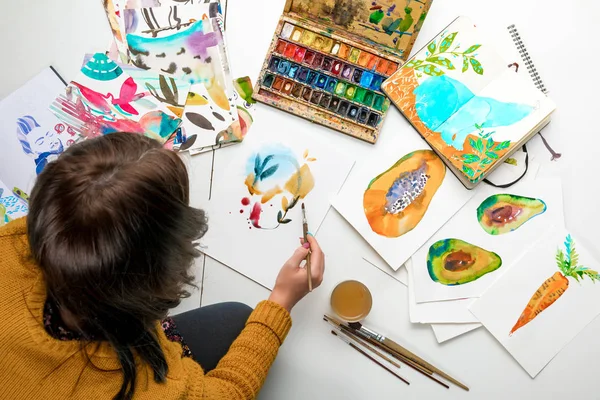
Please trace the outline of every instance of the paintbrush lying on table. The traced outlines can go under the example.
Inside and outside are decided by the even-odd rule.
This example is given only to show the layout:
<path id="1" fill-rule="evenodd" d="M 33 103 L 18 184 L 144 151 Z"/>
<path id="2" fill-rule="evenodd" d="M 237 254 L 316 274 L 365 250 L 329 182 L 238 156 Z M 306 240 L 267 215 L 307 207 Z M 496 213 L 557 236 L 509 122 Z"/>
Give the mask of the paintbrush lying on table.
<path id="1" fill-rule="evenodd" d="M 393 357 L 421 373 L 430 379 L 449 389 L 448 385 L 433 376 L 435 374 L 443 378 L 465 390 L 468 391 L 468 387 L 452 377 L 411 352 L 390 339 L 383 336 L 363 326 L 359 323 L 355 323 L 348 325 L 328 315 L 324 315 L 324 320 L 337 328 L 374 346 L 384 351 Z"/>

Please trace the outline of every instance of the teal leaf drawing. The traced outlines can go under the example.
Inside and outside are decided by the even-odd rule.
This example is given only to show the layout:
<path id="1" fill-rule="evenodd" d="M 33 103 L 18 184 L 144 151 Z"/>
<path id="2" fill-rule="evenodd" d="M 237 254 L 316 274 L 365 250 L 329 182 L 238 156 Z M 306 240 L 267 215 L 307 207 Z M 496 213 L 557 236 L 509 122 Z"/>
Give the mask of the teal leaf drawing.
<path id="1" fill-rule="evenodd" d="M 463 161 L 465 164 L 469 164 L 473 163 L 478 162 L 480 161 L 480 157 L 474 154 L 464 154 L 463 157 Z"/>
<path id="2" fill-rule="evenodd" d="M 490 131 L 486 133 L 482 135 L 481 136 L 481 132 L 480 135 L 482 139 L 487 139 L 495 133 L 495 131 Z"/>
<path id="3" fill-rule="evenodd" d="M 506 149 L 510 146 L 511 142 L 509 141 L 506 141 L 499 143 L 495 148 L 494 150 L 496 151 L 500 151 Z"/>
<path id="4" fill-rule="evenodd" d="M 480 137 L 476 142 L 476 149 L 479 153 L 483 153 L 484 149 L 483 141 Z"/>
<path id="5" fill-rule="evenodd" d="M 459 32 L 454 32 L 444 38 L 441 43 L 439 49 L 439 53 L 442 53 L 449 49 L 458 33 Z"/>
<path id="6" fill-rule="evenodd" d="M 424 64 L 416 67 L 414 69 L 422 72 L 430 76 L 441 76 L 445 74 L 441 69 L 436 66 L 432 64 Z"/>
<path id="7" fill-rule="evenodd" d="M 262 171 L 267 167 L 268 163 L 272 158 L 273 160 L 273 155 L 268 155 L 262 163 L 261 170 Z"/>
<path id="8" fill-rule="evenodd" d="M 276 173 L 279 168 L 279 164 L 277 164 L 273 166 L 262 172 L 260 176 L 260 180 L 264 180 L 270 177 Z"/>
<path id="9" fill-rule="evenodd" d="M 290 210 L 296 206 L 300 198 L 301 197 L 295 197 L 292 202 L 291 202 L 287 208 L 289 210 Z"/>
<path id="10" fill-rule="evenodd" d="M 256 177 L 258 177 L 260 174 L 262 170 L 261 163 L 261 158 L 259 154 L 256 155 L 255 161 L 254 172 Z"/>
<path id="11" fill-rule="evenodd" d="M 283 218 L 283 212 L 280 210 L 278 213 L 277 218 L 277 220 L 280 224 Z"/>
<path id="12" fill-rule="evenodd" d="M 454 70 L 455 68 L 451 61 L 448 59 L 444 57 L 438 56 L 434 56 L 436 57 L 430 57 L 426 59 L 426 61 L 445 67 L 450 70 Z"/>
<path id="13" fill-rule="evenodd" d="M 436 45 L 435 41 L 432 41 L 428 46 L 428 48 L 429 52 L 433 54 L 433 52 L 434 54 L 436 49 Z"/>
<path id="14" fill-rule="evenodd" d="M 405 68 L 414 68 L 422 64 L 424 62 L 421 60 L 411 60 L 402 67 Z"/>
<path id="15" fill-rule="evenodd" d="M 492 164 L 493 160 L 489 158 L 486 158 L 482 160 L 480 164 L 482 165 L 480 166 L 486 166 L 490 164 Z"/>
<path id="16" fill-rule="evenodd" d="M 484 70 L 480 62 L 477 60 L 473 58 L 470 58 L 469 60 L 471 64 L 473 69 L 477 74 L 482 75 L 483 75 L 484 71 Z"/>
<path id="17" fill-rule="evenodd" d="M 486 151 L 486 156 L 492 159 L 498 159 L 498 155 L 496 153 L 488 151 L 487 153 Z"/>
<path id="18" fill-rule="evenodd" d="M 479 44 L 475 44 L 467 49 L 463 54 L 469 54 L 474 52 L 479 48 L 482 46 Z"/>
<path id="19" fill-rule="evenodd" d="M 489 150 L 493 148 L 494 144 L 493 138 L 492 140 L 490 137 L 487 141 L 486 148 L 486 150 Z"/>
<path id="20" fill-rule="evenodd" d="M 473 177 L 475 173 L 473 169 L 465 165 L 463 165 L 463 172 L 468 175 L 466 176 Z"/>
<path id="21" fill-rule="evenodd" d="M 291 222 L 293 220 L 289 219 L 282 219 L 284 220 L 280 220 L 279 223 L 282 224 L 287 224 Z"/>
<path id="22" fill-rule="evenodd" d="M 477 144 L 475 140 L 473 138 L 469 138 L 469 141 L 472 148 L 475 149 L 477 148 Z"/>
<path id="23" fill-rule="evenodd" d="M 468 68 L 469 70 L 469 65 L 468 58 L 465 57 L 463 60 L 463 64 L 462 73 L 467 72 Z"/>

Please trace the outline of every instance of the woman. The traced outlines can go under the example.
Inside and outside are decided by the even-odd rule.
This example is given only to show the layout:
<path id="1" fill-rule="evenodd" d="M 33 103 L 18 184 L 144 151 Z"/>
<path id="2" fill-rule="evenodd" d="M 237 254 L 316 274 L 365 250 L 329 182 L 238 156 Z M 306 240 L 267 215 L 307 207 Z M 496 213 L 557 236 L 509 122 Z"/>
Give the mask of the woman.
<path id="1" fill-rule="evenodd" d="M 260 303 L 253 312 L 240 304 L 226 304 L 198 310 L 161 322 L 183 297 L 190 296 L 185 287 L 194 281 L 188 269 L 199 253 L 196 243 L 208 229 L 204 212 L 189 206 L 189 184 L 186 168 L 177 155 L 161 148 L 157 142 L 139 135 L 113 134 L 72 146 L 40 174 L 31 196 L 29 216 L 0 228 L 0 315 L 3 321 L 0 333 L 0 398 L 15 399 L 250 399 L 256 396 L 278 351 L 291 326 L 290 310 L 307 292 L 307 272 L 300 265 L 311 249 L 312 255 L 312 280 L 315 287 L 322 282 L 324 257 L 315 238 L 310 237 L 283 266 L 269 300 Z"/>

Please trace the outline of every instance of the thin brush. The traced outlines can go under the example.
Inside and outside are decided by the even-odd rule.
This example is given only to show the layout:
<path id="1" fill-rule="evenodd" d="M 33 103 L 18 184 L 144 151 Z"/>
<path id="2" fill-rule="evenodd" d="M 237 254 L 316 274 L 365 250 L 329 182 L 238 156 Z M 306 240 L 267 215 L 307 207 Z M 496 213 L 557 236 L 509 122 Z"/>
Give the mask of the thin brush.
<path id="1" fill-rule="evenodd" d="M 311 263 L 311 255 L 310 249 L 306 259 L 306 268 L 308 279 L 308 284 L 309 292 L 312 292 L 313 288 L 312 284 Z M 305 205 L 306 204 L 302 203 L 302 213 L 303 231 L 303 235 L 305 243 L 309 242 L 308 241 L 308 225 L 306 215 L 306 210 Z"/>
<path id="2" fill-rule="evenodd" d="M 410 386 L 410 382 L 383 364 L 367 353 L 359 347 L 346 338 L 339 335 L 332 329 L 331 333 L 343 341 L 357 351 L 393 375 Z"/>

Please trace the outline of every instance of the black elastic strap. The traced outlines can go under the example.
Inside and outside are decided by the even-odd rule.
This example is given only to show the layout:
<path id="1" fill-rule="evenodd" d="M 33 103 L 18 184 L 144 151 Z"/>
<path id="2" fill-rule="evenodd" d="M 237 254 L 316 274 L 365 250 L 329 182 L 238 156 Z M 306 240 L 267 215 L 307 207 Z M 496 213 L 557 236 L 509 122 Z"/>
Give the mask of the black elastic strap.
<path id="1" fill-rule="evenodd" d="M 499 185 L 495 184 L 487 179 L 484 179 L 483 183 L 484 182 L 491 186 L 498 188 L 507 188 L 512 186 L 520 181 L 524 178 L 528 171 L 529 165 L 529 155 L 526 146 L 527 145 L 523 145 L 523 150 L 526 154 L 525 163 L 525 170 L 522 174 L 521 176 L 511 183 Z"/>

